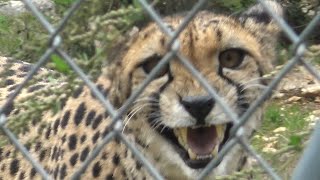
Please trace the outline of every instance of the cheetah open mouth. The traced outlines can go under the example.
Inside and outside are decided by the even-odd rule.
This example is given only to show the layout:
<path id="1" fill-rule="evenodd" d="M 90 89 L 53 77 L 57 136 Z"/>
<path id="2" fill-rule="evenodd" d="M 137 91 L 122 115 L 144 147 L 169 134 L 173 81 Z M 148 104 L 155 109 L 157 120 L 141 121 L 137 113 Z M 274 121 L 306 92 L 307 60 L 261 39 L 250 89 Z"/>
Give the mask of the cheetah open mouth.
<path id="1" fill-rule="evenodd" d="M 167 127 L 158 132 L 164 137 L 173 145 L 175 149 L 184 161 L 190 168 L 197 169 L 203 168 L 215 157 L 216 157 L 219 151 L 223 146 L 229 137 L 229 131 L 233 125 L 230 123 L 227 124 L 219 125 L 202 126 L 194 127 L 187 127 L 171 129 Z"/>
<path id="2" fill-rule="evenodd" d="M 231 122 L 226 124 L 214 125 L 198 126 L 184 127 L 172 128 L 165 126 L 158 122 L 156 120 L 153 116 L 148 117 L 148 122 L 152 128 L 156 123 L 155 130 L 171 144 L 180 156 L 189 167 L 195 169 L 199 169 L 203 168 L 215 157 L 216 157 L 219 151 L 228 140 L 230 130 L 233 124 Z M 158 104 L 153 106 L 153 113 L 160 110 Z M 159 94 L 153 95 L 154 99 L 159 99 Z"/>

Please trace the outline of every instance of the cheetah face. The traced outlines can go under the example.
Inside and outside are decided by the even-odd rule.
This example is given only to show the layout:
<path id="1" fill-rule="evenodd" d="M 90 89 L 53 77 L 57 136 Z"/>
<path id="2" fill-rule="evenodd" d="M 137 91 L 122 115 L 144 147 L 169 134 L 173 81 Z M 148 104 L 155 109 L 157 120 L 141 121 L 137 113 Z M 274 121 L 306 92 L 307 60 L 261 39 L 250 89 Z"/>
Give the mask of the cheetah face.
<path id="1" fill-rule="evenodd" d="M 145 145 L 145 152 L 158 163 L 159 169 L 171 167 L 185 171 L 189 170 L 193 172 L 204 167 L 214 158 L 229 139 L 229 132 L 234 123 L 225 113 L 222 108 L 208 93 L 195 77 L 188 71 L 177 57 L 173 56 L 170 62 L 161 69 L 139 97 L 129 113 L 125 123 L 127 128 L 133 131 L 138 138 L 138 141 Z M 237 19 L 206 12 L 200 12 L 179 36 L 179 53 L 186 58 L 201 74 L 222 99 L 237 116 L 241 116 L 248 108 L 251 103 L 258 98 L 265 86 L 262 76 L 271 69 L 271 64 L 274 59 L 274 45 L 268 44 L 274 42 L 279 30 L 271 19 L 266 19 L 266 13 L 262 11 L 260 6 L 254 6 Z M 121 69 L 117 75 L 118 79 L 116 86 L 119 94 L 128 96 L 133 92 L 137 90 L 153 69 L 168 52 L 167 44 L 170 40 L 155 24 L 151 24 L 139 33 L 120 63 Z M 244 128 L 246 137 L 250 136 L 261 120 L 261 107 L 252 117 Z M 183 17 L 172 17 L 164 20 L 170 28 L 176 29 L 182 21 Z M 277 3 L 270 3 L 278 13 L 282 13 Z M 121 102 L 122 97 L 118 97 L 117 101 Z M 223 164 L 234 163 L 229 161 Z M 224 162 L 225 156 L 220 164 Z"/>
<path id="2" fill-rule="evenodd" d="M 229 138 L 229 131 L 232 126 L 232 122 L 222 109 L 191 74 L 175 59 L 159 73 L 159 78 L 152 83 L 153 87 L 150 93 L 147 97 L 150 101 L 150 105 L 147 117 L 147 121 L 149 125 L 153 129 L 170 144 L 187 166 L 193 169 L 197 169 L 204 168 L 218 153 Z M 245 49 L 232 47 L 217 53 L 207 59 L 207 63 L 197 63 L 201 60 L 194 61 L 190 60 L 193 64 L 202 74 L 207 79 L 210 84 L 226 102 L 236 114 L 240 116 L 248 107 L 252 100 L 258 96 L 260 89 L 253 86 L 259 85 L 260 71 L 251 72 L 250 69 L 259 69 L 258 65 L 253 57 Z M 157 64 L 152 61 L 158 61 L 160 58 L 149 59 L 142 64 L 143 71 L 148 74 L 151 64 Z"/>

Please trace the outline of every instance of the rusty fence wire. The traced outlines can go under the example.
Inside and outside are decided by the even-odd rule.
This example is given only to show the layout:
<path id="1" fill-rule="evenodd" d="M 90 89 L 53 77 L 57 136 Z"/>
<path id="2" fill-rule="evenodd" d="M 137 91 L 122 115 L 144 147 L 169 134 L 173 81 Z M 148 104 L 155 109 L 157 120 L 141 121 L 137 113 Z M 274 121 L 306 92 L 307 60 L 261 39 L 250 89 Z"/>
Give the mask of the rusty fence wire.
<path id="1" fill-rule="evenodd" d="M 175 56 L 185 67 L 200 83 L 222 108 L 223 110 L 235 124 L 230 131 L 232 137 L 223 147 L 216 158 L 212 160 L 202 172 L 198 178 L 201 179 L 205 178 L 234 145 L 239 144 L 262 166 L 263 170 L 269 174 L 272 179 L 281 179 L 269 164 L 254 150 L 246 139 L 242 137 L 243 133 L 242 127 L 253 113 L 263 102 L 282 79 L 297 63 L 302 64 L 320 83 L 320 73 L 309 63 L 303 60 L 302 57 L 306 49 L 305 41 L 320 22 L 320 13 L 317 14 L 300 35 L 297 35 L 282 17 L 277 16 L 264 0 L 256 0 L 261 4 L 280 26 L 285 34 L 291 41 L 294 48 L 293 56 L 276 76 L 262 94 L 249 108 L 241 117 L 238 117 L 227 105 L 206 80 L 179 51 L 179 42 L 177 38 L 190 21 L 201 8 L 205 4 L 206 0 L 199 0 L 189 12 L 179 27 L 174 32 L 168 28 L 150 4 L 144 0 L 137 0 L 146 12 L 167 36 L 171 38 L 169 45 L 169 51 L 149 74 L 149 75 L 141 85 L 127 100 L 120 109 L 116 110 L 109 101 L 98 90 L 94 83 L 88 79 L 86 75 L 72 59 L 62 48 L 62 40 L 60 33 L 65 27 L 68 21 L 84 0 L 79 0 L 74 3 L 68 11 L 57 27 L 53 27 L 39 10 L 32 4 L 31 0 L 22 0 L 33 14 L 48 32 L 50 36 L 50 42 L 45 53 L 41 56 L 37 62 L 29 72 L 27 76 L 14 92 L 7 100 L 0 110 L 0 127 L 13 144 L 32 165 L 41 176 L 45 179 L 53 179 L 44 169 L 30 154 L 26 148 L 19 141 L 15 136 L 5 125 L 7 120 L 4 111 L 10 105 L 26 84 L 44 64 L 48 61 L 50 56 L 55 53 L 62 57 L 84 82 L 101 103 L 109 114 L 112 119 L 111 125 L 112 129 L 103 139 L 102 143 L 96 146 L 91 154 L 80 167 L 72 176 L 74 180 L 78 179 L 88 166 L 96 157 L 106 144 L 116 137 L 124 143 L 155 179 L 164 179 L 162 176 L 134 145 L 128 139 L 121 131 L 123 125 L 121 117 L 150 82 L 160 69 L 170 61 Z M 320 179 L 320 172 L 317 167 L 320 167 L 320 124 L 318 123 L 315 128 L 313 135 L 311 136 L 309 145 L 306 149 L 293 174 L 293 180 L 305 179 L 312 180 Z"/>

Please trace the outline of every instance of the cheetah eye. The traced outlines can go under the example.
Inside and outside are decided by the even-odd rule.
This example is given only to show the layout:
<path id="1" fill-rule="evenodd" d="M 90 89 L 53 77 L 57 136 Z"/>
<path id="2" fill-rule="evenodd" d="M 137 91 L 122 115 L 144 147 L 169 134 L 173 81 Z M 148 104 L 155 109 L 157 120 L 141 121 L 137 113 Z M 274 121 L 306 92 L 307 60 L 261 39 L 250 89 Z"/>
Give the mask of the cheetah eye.
<path id="1" fill-rule="evenodd" d="M 145 60 L 141 65 L 146 74 L 149 74 L 152 70 L 158 63 L 162 58 L 162 56 L 158 55 L 154 55 L 146 59 Z M 164 65 L 166 66 L 162 67 L 155 77 L 156 78 L 158 78 L 165 75 L 165 74 L 169 72 L 169 65 Z"/>
<path id="2" fill-rule="evenodd" d="M 219 58 L 219 62 L 221 66 L 225 68 L 229 68 L 232 69 L 237 67 L 241 64 L 244 59 L 246 52 L 243 50 L 235 48 L 231 48 L 233 49 L 228 49 L 220 53 Z"/>

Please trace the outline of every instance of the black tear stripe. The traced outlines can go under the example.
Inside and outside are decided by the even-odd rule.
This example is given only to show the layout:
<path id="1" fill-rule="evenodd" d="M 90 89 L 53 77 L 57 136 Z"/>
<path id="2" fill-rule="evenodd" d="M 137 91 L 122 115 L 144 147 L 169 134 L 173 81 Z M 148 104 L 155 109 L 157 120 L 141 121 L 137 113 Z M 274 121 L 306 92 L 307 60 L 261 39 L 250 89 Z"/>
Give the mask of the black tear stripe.
<path id="1" fill-rule="evenodd" d="M 178 149 L 183 149 L 175 135 L 173 129 L 170 128 L 162 124 L 155 124 L 157 118 L 148 116 L 148 122 L 151 127 L 152 127 L 155 125 L 156 125 L 153 129 L 160 135 L 168 140 L 174 145 L 178 146 Z M 171 73 L 169 71 L 168 76 L 168 81 L 160 87 L 158 92 L 157 92 L 154 93 L 150 96 L 152 100 L 153 98 L 157 100 L 156 102 L 159 102 L 160 96 L 160 95 L 168 86 L 173 80 L 173 77 Z M 154 103 L 153 101 L 151 107 L 152 111 L 149 113 L 158 112 L 160 113 L 160 108 L 159 103 Z M 182 156 L 187 156 L 187 153 L 185 152 L 179 152 L 184 155 Z"/>
<path id="2" fill-rule="evenodd" d="M 153 100 L 151 99 L 155 99 L 157 103 L 151 102 L 151 106 L 152 112 L 159 112 L 160 114 L 160 110 L 159 103 L 160 95 L 168 86 L 173 80 L 173 77 L 169 70 L 168 75 L 168 81 L 161 86 L 158 91 L 159 92 L 152 93 L 150 97 L 151 101 Z M 148 122 L 151 127 L 155 124 L 155 119 L 157 118 L 148 117 Z M 156 130 L 160 131 L 159 132 L 163 130 L 164 131 L 165 131 L 166 127 L 162 125 L 158 125 L 160 126 L 157 126 Z"/>
<path id="3" fill-rule="evenodd" d="M 260 84 L 264 85 L 268 85 L 268 83 L 263 79 L 264 73 L 261 67 L 261 64 L 257 61 L 253 61 L 256 63 L 257 69 L 257 70 L 259 74 L 260 79 L 259 80 Z"/>
<path id="4" fill-rule="evenodd" d="M 243 85 L 240 84 L 235 82 L 231 79 L 223 74 L 223 67 L 221 66 L 219 66 L 218 75 L 228 82 L 231 85 L 236 87 L 237 95 L 237 106 L 239 107 L 240 111 L 238 114 L 239 117 L 246 112 L 246 111 L 249 107 L 249 103 L 247 102 L 246 101 L 245 95 L 246 91 L 244 89 Z"/>

